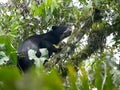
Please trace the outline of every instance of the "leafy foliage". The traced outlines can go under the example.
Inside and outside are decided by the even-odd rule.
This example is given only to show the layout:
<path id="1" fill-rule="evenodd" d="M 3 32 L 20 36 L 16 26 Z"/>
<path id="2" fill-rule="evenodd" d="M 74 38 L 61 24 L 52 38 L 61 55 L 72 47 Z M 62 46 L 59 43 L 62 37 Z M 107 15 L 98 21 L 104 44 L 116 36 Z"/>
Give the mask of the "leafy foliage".
<path id="1" fill-rule="evenodd" d="M 120 90 L 120 58 L 119 60 L 120 54 L 120 29 L 119 31 L 120 25 L 120 12 L 119 14 L 120 8 L 120 1 L 118 0 L 60 0 L 11 0 L 6 4 L 0 4 L 0 90 L 37 90 L 41 89 L 50 90 L 62 90 L 66 89 L 75 90 L 90 90 L 94 89 L 101 90 Z M 45 67 L 35 68 L 29 72 L 23 75 L 18 70 L 16 66 L 17 49 L 20 42 L 29 36 L 36 34 L 40 34 L 50 30 L 51 26 L 60 24 L 64 24 L 69 25 L 73 27 L 73 32 L 66 43 L 59 43 L 63 48 L 61 52 L 52 56 L 50 59 L 45 65 Z M 61 74 L 65 76 L 63 78 Z"/>

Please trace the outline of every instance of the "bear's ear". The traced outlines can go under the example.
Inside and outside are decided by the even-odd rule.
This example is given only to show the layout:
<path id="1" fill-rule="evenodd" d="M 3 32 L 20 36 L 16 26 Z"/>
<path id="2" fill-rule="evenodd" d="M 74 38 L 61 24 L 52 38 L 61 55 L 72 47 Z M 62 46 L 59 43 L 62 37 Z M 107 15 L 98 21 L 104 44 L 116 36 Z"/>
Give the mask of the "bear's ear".
<path id="1" fill-rule="evenodd" d="M 52 26 L 52 30 L 56 30 L 57 28 L 57 26 Z"/>

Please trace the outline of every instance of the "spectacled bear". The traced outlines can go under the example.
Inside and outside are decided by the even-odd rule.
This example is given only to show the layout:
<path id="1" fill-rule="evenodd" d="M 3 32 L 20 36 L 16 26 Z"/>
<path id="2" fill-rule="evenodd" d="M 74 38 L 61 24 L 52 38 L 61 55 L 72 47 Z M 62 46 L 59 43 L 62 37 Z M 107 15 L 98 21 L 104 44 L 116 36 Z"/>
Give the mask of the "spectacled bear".
<path id="1" fill-rule="evenodd" d="M 59 26 L 53 26 L 51 31 L 48 32 L 44 34 L 38 35 L 34 35 L 29 37 L 21 43 L 21 44 L 18 49 L 18 56 L 17 65 L 20 70 L 24 72 L 28 71 L 34 64 L 35 60 L 34 62 L 34 59 L 30 60 L 28 53 L 29 50 L 35 50 L 36 52 L 35 56 L 36 55 L 39 58 L 41 55 L 41 53 L 39 49 L 44 48 L 46 48 L 48 51 L 48 56 L 50 57 L 54 51 L 55 54 L 55 52 L 59 52 L 61 49 L 62 48 L 57 48 L 53 45 L 58 45 L 60 41 L 67 37 L 71 34 L 71 30 L 70 27 L 61 25 Z"/>

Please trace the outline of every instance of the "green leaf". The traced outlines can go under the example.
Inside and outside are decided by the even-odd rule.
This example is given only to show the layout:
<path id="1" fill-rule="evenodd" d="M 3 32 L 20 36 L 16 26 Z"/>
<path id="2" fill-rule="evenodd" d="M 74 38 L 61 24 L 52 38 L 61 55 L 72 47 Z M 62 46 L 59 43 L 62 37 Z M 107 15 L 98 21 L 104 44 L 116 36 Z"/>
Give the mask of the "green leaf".
<path id="1" fill-rule="evenodd" d="M 7 66 L 3 66 L 1 67 L 0 68 L 0 90 L 16 90 L 16 85 L 15 87 L 16 84 L 14 83 L 16 83 L 19 78 L 20 80 L 20 76 L 21 76 L 16 66 L 9 66 L 5 67 Z"/>
<path id="2" fill-rule="evenodd" d="M 40 5 L 39 4 L 38 9 L 35 10 L 38 10 L 34 12 L 36 12 L 36 15 L 42 15 L 40 16 L 45 17 L 46 16 L 45 9 L 45 4 L 44 3 Z M 38 12 L 38 13 L 37 14 L 37 12 Z"/>
<path id="3" fill-rule="evenodd" d="M 88 75 L 84 67 L 82 66 L 80 66 L 81 74 L 80 78 L 81 80 L 82 90 L 89 90 L 89 84 Z"/>
<path id="4" fill-rule="evenodd" d="M 16 58 L 17 54 L 16 56 L 16 50 L 13 46 L 12 43 L 13 37 L 9 35 L 3 35 L 1 36 L 0 37 L 0 44 L 4 44 L 4 51 L 6 54 L 10 59 L 13 63 L 16 63 Z"/>

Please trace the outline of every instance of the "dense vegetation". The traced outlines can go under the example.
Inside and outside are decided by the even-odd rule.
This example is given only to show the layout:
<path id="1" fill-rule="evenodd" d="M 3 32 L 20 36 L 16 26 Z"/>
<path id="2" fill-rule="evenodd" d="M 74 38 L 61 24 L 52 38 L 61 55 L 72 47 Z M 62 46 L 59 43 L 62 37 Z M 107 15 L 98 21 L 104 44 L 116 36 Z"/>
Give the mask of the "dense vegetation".
<path id="1" fill-rule="evenodd" d="M 66 90 L 64 89 L 73 90 L 120 90 L 120 11 L 120 0 L 9 0 L 8 4 L 0 4 L 0 90 Z M 56 54 L 51 57 L 49 62 L 45 64 L 45 67 L 37 68 L 33 68 L 30 72 L 23 75 L 19 71 L 16 66 L 17 56 L 17 49 L 20 43 L 26 38 L 34 34 L 39 34 L 44 33 L 50 30 L 51 26 L 55 25 L 59 25 L 62 24 L 66 24 L 72 26 L 73 30 L 72 34 L 67 41 L 59 44 L 63 48 L 61 52 Z"/>

